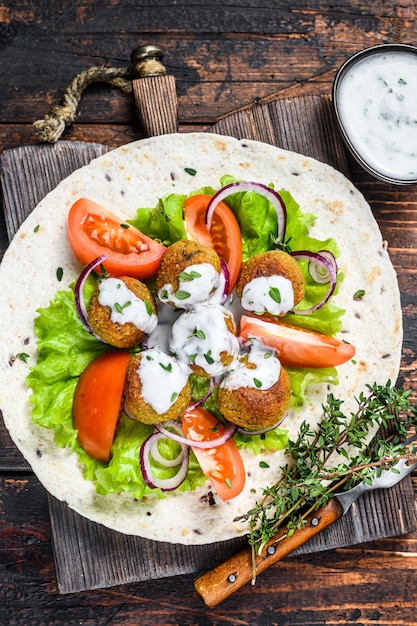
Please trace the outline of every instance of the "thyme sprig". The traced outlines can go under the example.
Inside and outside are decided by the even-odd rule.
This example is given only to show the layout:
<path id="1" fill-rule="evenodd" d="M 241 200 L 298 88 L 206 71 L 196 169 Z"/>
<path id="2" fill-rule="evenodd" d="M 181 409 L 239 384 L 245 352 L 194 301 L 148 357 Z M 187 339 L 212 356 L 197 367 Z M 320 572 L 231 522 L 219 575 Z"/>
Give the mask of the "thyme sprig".
<path id="1" fill-rule="evenodd" d="M 281 477 L 275 484 L 263 490 L 262 498 L 253 509 L 239 519 L 249 521 L 250 532 L 249 542 L 252 547 L 253 561 L 279 529 L 284 528 L 286 536 L 290 536 L 298 529 L 304 526 L 306 517 L 313 511 L 327 504 L 337 491 L 349 489 L 361 481 L 370 484 L 383 470 L 394 466 L 402 457 L 417 461 L 417 452 L 412 443 L 406 446 L 404 442 L 411 429 L 415 433 L 417 429 L 417 404 L 412 405 L 410 401 L 411 390 L 402 390 L 393 386 L 389 380 L 385 385 L 371 384 L 356 399 L 358 409 L 347 417 L 342 410 L 343 402 L 329 393 L 318 428 L 314 432 L 306 421 L 302 423 L 295 441 L 288 441 L 286 452 L 289 460 L 281 469 Z"/>

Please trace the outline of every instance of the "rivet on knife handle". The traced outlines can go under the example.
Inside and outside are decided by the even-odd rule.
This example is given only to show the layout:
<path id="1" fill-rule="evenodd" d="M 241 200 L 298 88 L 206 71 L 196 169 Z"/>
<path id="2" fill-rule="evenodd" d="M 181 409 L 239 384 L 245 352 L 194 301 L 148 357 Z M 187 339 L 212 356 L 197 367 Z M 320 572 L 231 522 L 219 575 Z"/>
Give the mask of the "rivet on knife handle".
<path id="1" fill-rule="evenodd" d="M 140 78 L 132 80 L 133 92 L 138 116 L 145 134 L 149 137 L 178 132 L 178 110 L 176 88 L 174 77 L 166 74 L 166 69 L 162 63 L 163 53 L 159 47 L 151 45 L 137 47 L 131 54 L 131 60 L 135 68 L 136 75 Z"/>
<path id="2" fill-rule="evenodd" d="M 253 572 L 252 553 L 250 548 L 244 550 L 200 577 L 194 583 L 195 588 L 202 598 L 207 606 L 212 607 L 217 605 L 243 586 L 252 580 Z M 290 536 L 285 536 L 285 529 L 276 534 L 268 543 L 261 554 L 256 558 L 256 570 L 259 575 L 266 569 L 286 556 L 341 517 L 343 510 L 337 499 L 331 499 L 328 504 L 309 515 L 306 519 L 306 523 L 304 527 L 296 531 Z"/>

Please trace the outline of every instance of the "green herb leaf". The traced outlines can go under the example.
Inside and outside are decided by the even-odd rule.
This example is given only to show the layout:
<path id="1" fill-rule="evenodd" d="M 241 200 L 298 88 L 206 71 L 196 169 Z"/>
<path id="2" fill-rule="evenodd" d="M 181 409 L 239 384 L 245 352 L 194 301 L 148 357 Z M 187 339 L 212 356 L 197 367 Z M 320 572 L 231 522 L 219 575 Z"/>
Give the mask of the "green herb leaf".
<path id="1" fill-rule="evenodd" d="M 168 372 L 172 372 L 172 363 L 169 363 L 166 365 L 160 362 L 159 365 L 160 363 L 161 368 Z"/>
<path id="2" fill-rule="evenodd" d="M 258 380 L 260 379 L 254 378 L 253 380 L 255 385 L 258 389 L 262 387 L 262 381 Z"/>
<path id="3" fill-rule="evenodd" d="M 180 273 L 178 277 L 180 281 L 185 282 L 190 282 L 197 278 L 201 278 L 201 274 L 196 271 L 192 270 L 189 272 L 184 271 Z"/>
<path id="4" fill-rule="evenodd" d="M 210 364 L 210 365 L 214 363 L 214 359 L 211 355 L 211 350 L 209 350 L 207 354 L 206 352 L 204 355 L 204 359 L 205 358 L 208 364 Z"/>
<path id="5" fill-rule="evenodd" d="M 153 309 L 151 304 L 148 300 L 144 300 L 144 304 L 147 312 L 149 316 L 152 316 L 153 314 Z"/>
<path id="6" fill-rule="evenodd" d="M 204 332 L 202 330 L 195 328 L 194 332 L 190 334 L 187 338 L 196 337 L 203 340 L 207 337 L 206 336 Z"/>
<path id="7" fill-rule="evenodd" d="M 264 461 L 260 461 L 259 464 L 260 467 L 263 468 L 269 468 L 270 466 L 269 464 Z"/>
<path id="8" fill-rule="evenodd" d="M 126 301 L 125 303 L 121 305 L 121 304 L 116 302 L 114 305 L 114 308 L 117 313 L 122 314 L 125 308 L 129 308 L 127 307 L 131 306 L 131 301 Z"/>
<path id="9" fill-rule="evenodd" d="M 361 290 L 356 291 L 353 297 L 355 301 L 356 300 L 361 300 L 365 295 L 365 290 L 361 289 Z"/>
<path id="10" fill-rule="evenodd" d="M 29 354 L 22 352 L 16 354 L 16 358 L 17 358 L 26 363 L 27 363 L 28 357 L 29 359 Z"/>
<path id="11" fill-rule="evenodd" d="M 197 170 L 193 168 L 187 167 L 184 168 L 184 169 L 186 173 L 190 174 L 191 176 L 195 176 L 197 172 Z"/>
<path id="12" fill-rule="evenodd" d="M 280 290 L 276 287 L 270 287 L 269 291 L 269 295 L 271 299 L 278 303 L 281 303 L 281 295 Z"/>
<path id="13" fill-rule="evenodd" d="M 59 282 L 60 281 L 61 281 L 63 277 L 63 274 L 64 272 L 62 267 L 58 267 L 56 271 L 56 276 Z"/>
<path id="14" fill-rule="evenodd" d="M 189 298 L 191 294 L 188 292 L 181 290 L 177 290 L 175 294 L 176 299 L 181 300 L 179 301 L 185 300 Z"/>

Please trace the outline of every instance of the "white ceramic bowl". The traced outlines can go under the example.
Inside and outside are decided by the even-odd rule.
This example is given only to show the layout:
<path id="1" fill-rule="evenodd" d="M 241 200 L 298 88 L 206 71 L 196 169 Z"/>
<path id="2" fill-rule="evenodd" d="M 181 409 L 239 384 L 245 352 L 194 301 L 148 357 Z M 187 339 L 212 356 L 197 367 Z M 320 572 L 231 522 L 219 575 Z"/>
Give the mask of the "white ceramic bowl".
<path id="1" fill-rule="evenodd" d="M 384 44 L 363 50 L 350 58 L 342 65 L 337 74 L 333 86 L 333 103 L 338 124 L 346 145 L 359 164 L 374 177 L 385 182 L 397 184 L 417 184 L 417 47 L 403 44 Z"/>

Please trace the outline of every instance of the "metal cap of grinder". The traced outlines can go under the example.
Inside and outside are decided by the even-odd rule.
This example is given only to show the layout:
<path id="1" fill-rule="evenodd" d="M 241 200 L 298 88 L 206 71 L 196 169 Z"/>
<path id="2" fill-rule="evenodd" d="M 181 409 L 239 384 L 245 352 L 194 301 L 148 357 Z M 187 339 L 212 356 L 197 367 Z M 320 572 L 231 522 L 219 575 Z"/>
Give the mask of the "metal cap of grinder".
<path id="1" fill-rule="evenodd" d="M 138 77 L 142 78 L 152 76 L 162 76 L 166 75 L 166 69 L 162 63 L 162 60 L 164 55 L 162 49 L 155 45 L 151 44 L 147 44 L 138 47 L 131 52 L 131 61 Z"/>

